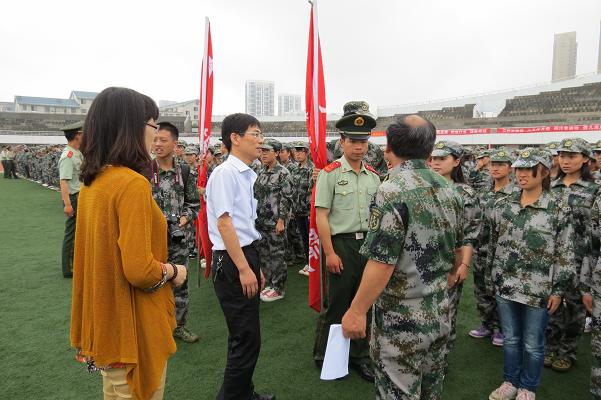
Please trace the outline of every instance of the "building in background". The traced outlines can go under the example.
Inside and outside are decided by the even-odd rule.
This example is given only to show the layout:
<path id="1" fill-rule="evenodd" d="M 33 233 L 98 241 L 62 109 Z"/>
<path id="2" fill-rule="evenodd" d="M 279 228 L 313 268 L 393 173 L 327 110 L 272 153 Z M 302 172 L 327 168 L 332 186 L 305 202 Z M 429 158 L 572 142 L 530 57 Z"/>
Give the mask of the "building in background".
<path id="1" fill-rule="evenodd" d="M 278 94 L 278 115 L 280 116 L 299 115 L 303 115 L 302 98 L 300 95 L 290 94 Z"/>
<path id="2" fill-rule="evenodd" d="M 0 102 L 0 112 L 14 112 L 14 102 Z"/>
<path id="3" fill-rule="evenodd" d="M 245 112 L 256 117 L 269 116 L 274 116 L 274 81 L 247 80 L 245 84 Z"/>
<path id="4" fill-rule="evenodd" d="M 6 111 L 26 113 L 68 114 L 86 114 L 92 102 L 98 93 L 94 92 L 72 91 L 68 99 L 56 98 L 25 96 L 15 96 L 12 109 L 8 109 L 0 108 L 0 111 Z"/>
<path id="5" fill-rule="evenodd" d="M 566 79 L 571 79 L 575 77 L 576 73 L 577 51 L 576 32 L 567 32 L 565 33 L 559 33 L 554 36 L 553 58 L 552 71 L 552 80 L 553 82 Z"/>
<path id="6" fill-rule="evenodd" d="M 162 100 L 158 101 L 161 106 L 159 108 L 159 113 L 161 117 L 174 116 L 190 116 L 193 122 L 198 122 L 199 114 L 199 101 L 200 100 L 196 99 L 178 103 L 169 101 Z"/>

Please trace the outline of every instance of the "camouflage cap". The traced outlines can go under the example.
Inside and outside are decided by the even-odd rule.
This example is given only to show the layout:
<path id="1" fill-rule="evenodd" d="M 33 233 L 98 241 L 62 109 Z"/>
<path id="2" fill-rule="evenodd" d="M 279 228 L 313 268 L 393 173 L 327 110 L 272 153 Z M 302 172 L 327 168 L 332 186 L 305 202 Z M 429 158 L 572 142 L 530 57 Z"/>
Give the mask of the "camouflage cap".
<path id="1" fill-rule="evenodd" d="M 194 146 L 187 146 L 185 149 L 185 154 L 193 154 L 197 155 L 200 153 L 198 147 Z"/>
<path id="2" fill-rule="evenodd" d="M 292 151 L 294 148 L 294 143 L 296 142 L 284 142 L 286 143 L 281 143 L 282 149 L 286 149 Z"/>
<path id="3" fill-rule="evenodd" d="M 511 154 L 507 149 L 502 148 L 494 151 L 492 153 L 490 157 L 490 161 L 493 162 L 504 162 L 513 163 L 513 158 Z"/>
<path id="4" fill-rule="evenodd" d="M 219 155 L 223 154 L 223 153 L 221 149 L 221 144 L 216 144 L 213 148 L 214 150 L 213 155 Z"/>
<path id="5" fill-rule="evenodd" d="M 453 155 L 457 159 L 463 155 L 463 147 L 459 143 L 452 141 L 441 141 L 435 144 L 434 149 L 432 153 L 432 157 L 445 157 L 449 155 Z"/>
<path id="6" fill-rule="evenodd" d="M 601 140 L 600 140 L 595 143 L 594 143 L 592 147 L 592 151 L 597 152 L 601 152 Z"/>
<path id="7" fill-rule="evenodd" d="M 545 150 L 549 151 L 553 156 L 556 156 L 558 154 L 557 149 L 559 146 L 560 142 L 550 142 L 545 146 Z"/>
<path id="8" fill-rule="evenodd" d="M 565 139 L 561 141 L 557 149 L 558 152 L 581 153 L 589 158 L 591 153 L 588 143 L 584 139 L 578 138 L 573 138 L 571 139 Z"/>
<path id="9" fill-rule="evenodd" d="M 176 145 L 178 147 L 184 147 L 184 149 L 187 145 L 187 143 L 183 140 L 179 139 L 181 140 L 177 140 Z"/>
<path id="10" fill-rule="evenodd" d="M 278 152 L 282 149 L 282 145 L 278 140 L 270 138 L 269 139 L 265 139 L 261 145 L 262 150 L 263 149 L 268 149 L 276 151 L 274 152 Z"/>
<path id="11" fill-rule="evenodd" d="M 294 143 L 295 150 L 296 149 L 302 149 L 309 150 L 310 148 L 309 144 L 308 142 L 298 141 Z"/>
<path id="12" fill-rule="evenodd" d="M 489 150 L 483 149 L 485 150 L 479 150 L 476 155 L 476 159 L 478 159 L 486 157 L 490 157 L 491 153 L 491 151 Z"/>
<path id="13" fill-rule="evenodd" d="M 517 160 L 513 162 L 512 167 L 517 168 L 530 168 L 534 167 L 540 163 L 547 168 L 550 169 L 552 165 L 552 155 L 547 151 L 530 147 L 522 150 L 519 154 Z"/>
<path id="14" fill-rule="evenodd" d="M 84 120 L 83 120 L 72 123 L 62 127 L 61 130 L 61 131 L 65 132 L 72 131 L 81 131 L 83 130 Z"/>
<path id="15" fill-rule="evenodd" d="M 371 134 L 371 130 L 376 126 L 376 120 L 370 112 L 368 103 L 364 101 L 352 101 L 346 103 L 343 108 L 344 115 L 337 121 L 335 126 L 343 135 L 353 139 L 364 140 L 369 138 Z"/>

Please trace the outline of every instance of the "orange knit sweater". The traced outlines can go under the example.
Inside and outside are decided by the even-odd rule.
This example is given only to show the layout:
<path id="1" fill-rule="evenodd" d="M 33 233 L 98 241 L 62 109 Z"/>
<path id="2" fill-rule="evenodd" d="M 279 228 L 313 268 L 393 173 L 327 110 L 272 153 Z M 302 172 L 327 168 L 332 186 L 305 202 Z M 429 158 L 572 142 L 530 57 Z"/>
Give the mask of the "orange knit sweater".
<path id="1" fill-rule="evenodd" d="M 82 185 L 79 197 L 75 240 L 71 327 L 71 346 L 81 349 L 81 354 L 92 358 L 97 366 L 101 367 L 116 363 L 126 363 L 128 371 L 127 379 L 134 399 L 148 399 L 158 389 L 167 360 L 176 350 L 172 332 L 175 327 L 174 302 L 171 285 L 167 284 L 153 294 L 142 290 L 155 284 L 163 277 L 160 262 L 167 262 L 167 238 L 165 218 L 151 196 L 150 186 L 146 178 L 128 168 L 108 166 L 89 186 Z"/>

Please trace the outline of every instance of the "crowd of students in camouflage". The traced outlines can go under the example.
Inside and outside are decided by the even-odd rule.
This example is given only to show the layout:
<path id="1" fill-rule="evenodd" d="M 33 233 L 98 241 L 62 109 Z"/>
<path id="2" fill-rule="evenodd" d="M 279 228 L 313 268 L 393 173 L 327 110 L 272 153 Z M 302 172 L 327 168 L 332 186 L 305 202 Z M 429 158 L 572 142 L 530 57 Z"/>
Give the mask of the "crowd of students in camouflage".
<path id="1" fill-rule="evenodd" d="M 451 142 L 439 142 L 434 149 L 433 158 L 453 154 L 458 161 L 462 177 L 459 181 L 453 176 L 451 186 L 461 200 L 460 204 L 450 195 L 446 206 L 457 211 L 460 216 L 457 221 L 442 221 L 450 216 L 424 215 L 423 224 L 451 224 L 458 227 L 456 235 L 461 241 L 448 246 L 471 247 L 474 293 L 482 325 L 468 334 L 477 339 L 491 337 L 494 345 L 503 346 L 502 325 L 499 320 L 498 301 L 512 300 L 535 307 L 546 308 L 548 296 L 559 295 L 563 300 L 556 313 L 550 316 L 546 334 L 544 365 L 558 371 L 568 371 L 576 359 L 576 349 L 583 332 L 592 330 L 592 365 L 591 393 L 601 399 L 601 258 L 601 202 L 598 198 L 600 184 L 601 142 L 590 144 L 581 139 L 571 138 L 527 150 L 470 148 Z M 268 162 L 255 161 L 251 166 L 258 174 L 254 190 L 258 204 L 256 225 L 263 238 L 258 244 L 267 285 L 260 298 L 265 302 L 283 299 L 286 290 L 287 260 L 307 262 L 308 221 L 314 177 L 308 142 L 283 144 L 274 139 L 265 139 L 262 146 L 264 154 L 272 152 L 274 157 Z M 412 338 L 415 344 L 429 342 L 430 353 L 422 355 L 441 367 L 423 378 L 442 388 L 447 360 L 455 336 L 457 311 L 463 284 L 456 284 L 442 296 L 439 286 L 448 284 L 442 278 L 448 271 L 438 271 L 429 263 L 429 277 L 416 287 L 387 287 L 374 307 L 374 326 L 371 340 L 372 354 L 384 362 L 384 368 L 396 371 L 399 380 L 391 383 L 389 376 L 375 376 L 381 398 L 406 398 L 397 390 L 400 386 L 411 392 L 411 373 L 403 379 L 404 371 L 413 369 L 412 360 L 387 359 L 386 354 L 397 342 L 406 340 L 382 320 L 378 311 L 384 303 L 389 311 L 399 298 L 416 299 L 413 306 L 417 320 L 402 323 L 421 327 L 423 334 Z M 389 172 L 382 148 L 370 142 L 364 161 L 377 171 L 384 182 L 379 191 L 390 196 L 404 196 L 405 204 L 414 204 L 417 212 L 427 210 L 428 196 L 399 186 L 398 174 L 404 176 L 404 183 L 421 180 L 428 174 L 428 182 L 445 182 L 431 170 L 432 164 L 414 165 L 415 161 Z M 521 207 L 520 190 L 512 173 L 507 184 L 499 187 L 489 171 L 496 164 L 513 164 L 516 159 L 529 165 L 527 160 L 548 160 L 552 183 L 532 207 Z M 12 146 L 15 170 L 18 175 L 53 189 L 59 188 L 58 162 L 63 146 Z M 389 231 L 387 227 L 388 219 L 398 217 L 398 210 L 386 210 L 386 203 L 379 195 L 374 198 L 369 230 L 379 232 L 364 243 L 360 254 L 386 262 L 399 259 L 387 243 L 412 234 L 420 238 L 407 251 L 419 253 L 428 243 L 419 233 Z M 169 203 L 175 215 L 187 215 L 189 220 L 195 220 L 198 212 L 197 172 L 198 148 L 181 143 L 179 164 L 184 155 L 190 155 L 188 186 L 177 201 L 161 195 L 172 192 L 161 187 L 181 178 L 181 170 L 163 171 L 156 182 L 150 179 L 156 201 Z M 558 158 L 570 154 L 581 154 L 588 160 L 577 180 L 567 183 Z M 188 232 L 184 241 L 169 244 L 183 250 L 170 249 L 170 253 L 183 255 L 177 263 L 186 264 L 187 255 L 195 249 L 193 233 Z M 222 145 L 210 148 L 209 174 L 227 155 Z M 338 138 L 327 143 L 329 163 L 343 156 Z M 442 304 L 446 316 L 424 313 L 433 303 Z M 185 325 L 187 303 L 178 305 L 178 324 Z M 295 152 L 304 152 L 307 160 L 298 163 L 294 158 Z M 289 151 L 285 162 L 280 162 L 281 151 Z M 308 265 L 298 273 L 308 275 Z M 374 218 L 374 209 L 381 213 Z"/>

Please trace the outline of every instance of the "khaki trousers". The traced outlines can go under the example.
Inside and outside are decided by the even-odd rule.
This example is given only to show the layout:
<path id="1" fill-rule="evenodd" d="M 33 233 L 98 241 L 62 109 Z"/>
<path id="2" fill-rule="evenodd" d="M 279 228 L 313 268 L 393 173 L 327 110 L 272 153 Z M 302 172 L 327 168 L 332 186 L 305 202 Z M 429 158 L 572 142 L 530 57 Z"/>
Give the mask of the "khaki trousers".
<path id="1" fill-rule="evenodd" d="M 126 379 L 126 368 L 114 368 L 116 369 L 100 370 L 103 378 L 103 388 L 104 400 L 109 400 L 132 399 L 132 395 Z M 149 400 L 162 400 L 164 393 L 167 366 L 165 366 L 160 387 Z"/>

